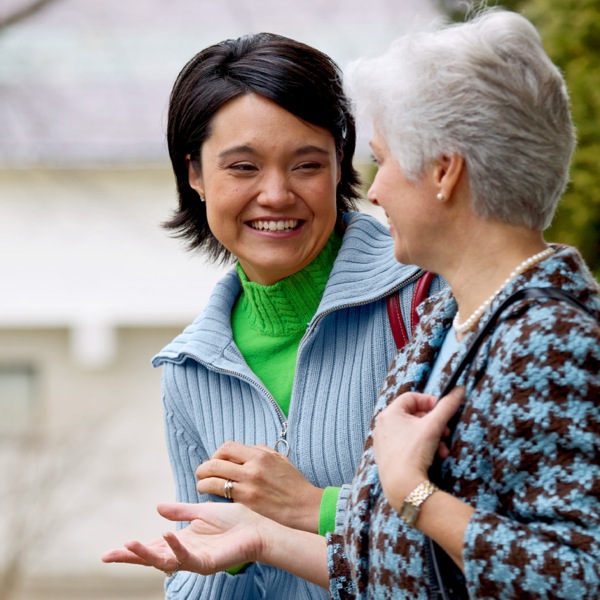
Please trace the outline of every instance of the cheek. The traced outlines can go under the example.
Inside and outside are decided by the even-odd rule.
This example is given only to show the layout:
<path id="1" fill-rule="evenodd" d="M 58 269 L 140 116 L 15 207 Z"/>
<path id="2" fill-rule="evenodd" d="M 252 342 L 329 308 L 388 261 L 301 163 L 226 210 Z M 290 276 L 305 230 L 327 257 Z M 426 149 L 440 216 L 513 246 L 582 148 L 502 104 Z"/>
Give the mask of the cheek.
<path id="1" fill-rule="evenodd" d="M 219 242 L 226 246 L 230 240 L 235 227 L 235 220 L 232 212 L 226 209 L 223 205 L 212 202 L 207 202 L 207 219 L 208 225 L 212 233 Z"/>

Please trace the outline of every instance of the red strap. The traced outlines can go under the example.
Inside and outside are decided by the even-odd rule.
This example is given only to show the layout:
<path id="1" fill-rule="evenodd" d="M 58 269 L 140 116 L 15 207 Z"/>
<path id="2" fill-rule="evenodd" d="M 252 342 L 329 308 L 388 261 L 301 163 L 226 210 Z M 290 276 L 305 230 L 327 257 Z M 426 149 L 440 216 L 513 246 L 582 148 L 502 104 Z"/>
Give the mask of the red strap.
<path id="1" fill-rule="evenodd" d="M 392 333 L 399 351 L 408 343 L 409 339 L 404 323 L 401 312 L 400 302 L 398 293 L 394 293 L 386 298 L 387 311 Z M 428 296 L 430 286 L 435 274 L 425 271 L 419 278 L 416 283 L 411 303 L 411 334 L 419 321 L 419 316 L 416 310 L 417 306 Z"/>
<path id="2" fill-rule="evenodd" d="M 421 277 L 417 280 L 414 291 L 411 304 L 411 332 L 413 333 L 419 321 L 419 316 L 417 312 L 417 307 L 428 297 L 431 284 L 435 276 L 434 273 L 425 271 Z"/>
<path id="3" fill-rule="evenodd" d="M 398 350 L 402 349 L 408 342 L 409 340 L 401 313 L 399 297 L 398 293 L 393 293 L 386 298 L 387 310 L 392 333 Z"/>

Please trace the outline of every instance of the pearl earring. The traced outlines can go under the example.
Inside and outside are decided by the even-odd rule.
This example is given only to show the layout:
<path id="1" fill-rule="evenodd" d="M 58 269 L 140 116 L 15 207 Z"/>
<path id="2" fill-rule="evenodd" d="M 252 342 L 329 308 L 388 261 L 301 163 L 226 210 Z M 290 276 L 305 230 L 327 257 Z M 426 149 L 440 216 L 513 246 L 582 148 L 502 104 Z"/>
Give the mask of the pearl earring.
<path id="1" fill-rule="evenodd" d="M 201 202 L 205 202 L 205 200 L 204 196 L 203 196 L 199 194 L 199 198 Z"/>
<path id="2" fill-rule="evenodd" d="M 436 197 L 438 201 L 442 201 L 444 200 L 444 196 L 442 192 L 439 192 Z"/>

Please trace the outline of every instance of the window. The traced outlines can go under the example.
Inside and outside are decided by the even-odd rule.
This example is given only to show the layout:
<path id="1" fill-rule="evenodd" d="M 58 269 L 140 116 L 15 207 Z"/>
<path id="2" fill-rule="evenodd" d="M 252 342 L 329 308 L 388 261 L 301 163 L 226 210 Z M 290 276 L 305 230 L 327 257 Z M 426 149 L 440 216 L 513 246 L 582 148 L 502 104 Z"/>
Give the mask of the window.
<path id="1" fill-rule="evenodd" d="M 0 436 L 17 436 L 27 434 L 32 426 L 35 400 L 35 370 L 30 366 L 10 366 L 0 365 Z"/>

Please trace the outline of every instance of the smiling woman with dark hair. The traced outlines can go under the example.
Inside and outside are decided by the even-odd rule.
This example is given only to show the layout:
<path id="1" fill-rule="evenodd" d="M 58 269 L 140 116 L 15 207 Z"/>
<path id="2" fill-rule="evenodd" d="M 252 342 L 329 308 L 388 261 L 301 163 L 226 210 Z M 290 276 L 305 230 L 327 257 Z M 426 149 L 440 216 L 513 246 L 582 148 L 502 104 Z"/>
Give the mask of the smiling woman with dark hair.
<path id="1" fill-rule="evenodd" d="M 198 203 L 198 195 L 188 181 L 190 163 L 196 171 L 201 169 L 200 153 L 204 143 L 211 136 L 214 116 L 230 101 L 250 93 L 271 101 L 287 112 L 306 123 L 326 130 L 332 136 L 338 163 L 339 181 L 335 191 L 336 207 L 340 214 L 356 208 L 359 180 L 353 161 L 356 139 L 354 120 L 341 87 L 341 74 L 337 66 L 328 56 L 309 46 L 276 34 L 263 33 L 225 41 L 207 48 L 191 59 L 178 76 L 171 94 L 168 116 L 167 140 L 179 196 L 179 207 L 166 227 L 175 230 L 188 240 L 190 249 L 205 248 L 210 258 L 227 260 L 232 252 L 214 235 L 206 218 L 206 205 Z"/>
<path id="2" fill-rule="evenodd" d="M 386 306 L 386 297 L 400 298 L 400 316 L 408 333 L 421 268 L 397 264 L 388 230 L 376 219 L 353 211 L 358 195 L 358 176 L 352 165 L 355 145 L 355 125 L 335 62 L 314 48 L 281 36 L 265 33 L 222 42 L 203 50 L 184 67 L 172 89 L 168 120 L 168 144 L 180 202 L 166 227 L 213 261 L 235 261 L 235 266 L 216 287 L 203 314 L 153 360 L 162 367 L 166 432 L 178 499 L 183 502 L 234 501 L 291 527 L 325 535 L 343 521 L 350 481 L 359 460 L 374 403 L 388 367 L 397 352 Z M 167 579 L 167 597 L 186 599 L 315 598 L 328 597 L 319 587 L 261 562 L 205 577 L 182 571 Z M 442 288 L 436 277 L 431 292 Z"/>

